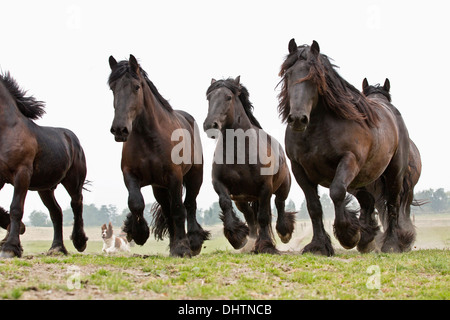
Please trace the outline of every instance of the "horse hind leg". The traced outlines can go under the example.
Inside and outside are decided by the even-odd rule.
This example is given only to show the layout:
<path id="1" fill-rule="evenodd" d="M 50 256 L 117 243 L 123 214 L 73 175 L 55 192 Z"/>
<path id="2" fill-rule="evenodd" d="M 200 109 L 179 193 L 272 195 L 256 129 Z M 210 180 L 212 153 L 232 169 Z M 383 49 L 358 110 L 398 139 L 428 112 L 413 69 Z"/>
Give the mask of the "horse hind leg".
<path id="1" fill-rule="evenodd" d="M 63 223 L 62 211 L 54 196 L 54 190 L 46 190 L 44 191 L 39 191 L 38 193 L 42 201 L 49 211 L 50 216 L 53 226 L 54 231 L 53 240 L 52 244 L 47 254 L 56 254 L 61 253 L 65 255 L 69 254 L 68 253 L 64 245 L 63 240 L 62 222 Z"/>
<path id="2" fill-rule="evenodd" d="M 260 194 L 260 198 L 258 207 L 257 218 L 259 229 L 258 237 L 256 241 L 255 246 L 254 253 L 263 253 L 278 254 L 279 252 L 275 246 L 272 229 L 271 220 L 272 217 L 271 214 L 270 200 L 272 192 L 263 187 L 263 190 Z"/>
<path id="3" fill-rule="evenodd" d="M 84 229 L 83 214 L 83 197 L 82 193 L 85 175 L 80 175 L 84 178 L 80 180 L 77 174 L 75 179 L 72 175 L 73 172 L 69 172 L 68 176 L 66 178 L 62 183 L 65 188 L 69 194 L 71 198 L 71 203 L 70 203 L 73 213 L 74 221 L 72 233 L 70 237 L 77 251 L 82 252 L 86 249 L 88 238 L 85 233 Z"/>
<path id="4" fill-rule="evenodd" d="M 237 208 L 244 216 L 249 229 L 249 234 L 247 238 L 247 241 L 245 245 L 240 252 L 251 252 L 254 248 L 256 240 L 258 236 L 257 211 L 258 213 L 258 203 L 257 201 L 250 203 L 246 201 L 234 201 Z"/>
<path id="5" fill-rule="evenodd" d="M 376 247 L 375 238 L 380 229 L 376 220 L 374 210 L 375 200 L 373 196 L 368 191 L 364 190 L 359 190 L 355 195 L 361 207 L 359 220 L 361 228 L 361 238 L 357 245 L 357 249 L 359 252 L 366 253 L 373 251 Z"/>

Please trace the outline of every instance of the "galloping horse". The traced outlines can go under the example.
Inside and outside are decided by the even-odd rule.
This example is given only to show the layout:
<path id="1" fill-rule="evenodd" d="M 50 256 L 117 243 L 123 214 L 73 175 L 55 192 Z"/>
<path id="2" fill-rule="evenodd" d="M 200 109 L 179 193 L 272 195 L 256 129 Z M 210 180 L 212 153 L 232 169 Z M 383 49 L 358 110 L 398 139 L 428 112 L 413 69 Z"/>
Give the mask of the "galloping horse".
<path id="1" fill-rule="evenodd" d="M 384 240 L 381 248 L 383 252 L 402 251 L 401 240 L 409 235 L 398 222 L 399 212 L 402 208 L 403 198 L 409 195 L 408 184 L 404 183 L 407 175 L 410 144 L 408 132 L 404 123 L 390 107 L 373 99 L 368 99 L 338 74 L 326 56 L 320 53 L 319 44 L 314 40 L 311 46 L 297 46 L 293 38 L 288 45 L 289 54 L 281 67 L 282 87 L 279 97 L 278 109 L 283 122 L 287 122 L 285 141 L 287 155 L 291 161 L 291 168 L 296 179 L 305 194 L 308 209 L 313 225 L 313 239 L 302 251 L 331 255 L 335 254 L 330 239 L 324 228 L 322 218 L 323 214 L 317 191 L 318 185 L 329 188 L 335 211 L 334 233 L 342 246 L 347 249 L 355 247 L 362 238 L 367 243 L 372 242 L 378 229 L 363 219 L 358 219 L 355 211 L 347 208 L 348 201 L 347 192 L 354 194 L 360 204 L 365 202 L 364 199 L 373 197 L 367 187 L 382 176 L 386 187 L 385 193 L 388 220 Z"/>
<path id="2" fill-rule="evenodd" d="M 405 231 L 405 236 L 401 238 L 399 245 L 403 251 L 407 251 L 411 249 L 415 240 L 416 232 L 415 228 L 411 220 L 410 213 L 411 205 L 420 205 L 421 201 L 414 200 L 414 187 L 417 183 L 420 177 L 422 166 L 420 153 L 414 142 L 410 139 L 409 141 L 410 145 L 409 153 L 408 168 L 404 182 L 409 186 L 404 186 L 404 190 L 407 190 L 408 195 L 401 198 L 401 206 L 398 223 Z M 390 85 L 390 81 L 386 78 L 383 86 L 379 85 L 370 85 L 365 77 L 362 87 L 364 95 L 370 99 L 377 100 L 391 108 L 396 115 L 399 121 L 401 121 L 401 113 L 391 104 Z M 386 189 L 384 183 L 384 179 L 380 178 L 367 188 L 375 198 L 375 206 L 380 216 L 382 224 L 385 230 L 388 228 L 389 220 L 384 193 Z"/>
<path id="3" fill-rule="evenodd" d="M 219 80 L 212 79 L 211 84 L 207 91 L 207 98 L 209 102 L 208 114 L 204 124 L 204 130 L 212 137 L 219 134 L 223 137 L 217 143 L 212 171 L 212 181 L 214 189 L 219 196 L 219 204 L 223 212 L 221 218 L 224 224 L 224 234 L 232 246 L 236 249 L 242 248 L 247 242 L 247 237 L 256 238 L 254 252 L 263 253 L 277 253 L 272 236 L 270 199 L 275 194 L 275 202 L 278 214 L 276 229 L 282 241 L 286 243 L 290 240 L 294 229 L 294 214 L 290 212 L 285 212 L 285 202 L 290 189 L 291 180 L 289 171 L 287 167 L 283 149 L 275 140 L 264 132 L 252 112 L 254 106 L 250 103 L 248 91 L 240 82 L 240 76 L 235 79 Z M 244 214 L 248 227 L 238 218 L 233 210 L 231 199 L 235 202 L 238 209 Z"/>
<path id="4" fill-rule="evenodd" d="M 108 82 L 114 96 L 114 118 L 111 129 L 116 141 L 123 142 L 121 167 L 125 184 L 129 192 L 128 205 L 131 212 L 126 221 L 124 230 L 128 235 L 129 240 L 133 239 L 138 245 L 143 245 L 149 237 L 149 228 L 143 216 L 145 204 L 140 188 L 148 185 L 152 186 L 154 195 L 159 206 L 154 212 L 154 235 L 160 239 L 168 232 L 170 237 L 170 254 L 174 256 L 190 256 L 200 253 L 202 244 L 209 236 L 209 232 L 203 230 L 196 220 L 196 198 L 202 185 L 203 173 L 202 151 L 198 129 L 193 117 L 186 112 L 173 110 L 169 103 L 160 94 L 134 56 L 130 55 L 129 61 L 117 61 L 111 56 L 109 60 L 111 72 Z M 184 204 L 182 198 L 183 184 L 186 190 L 186 195 Z M 181 139 L 182 149 L 177 153 L 179 143 L 174 140 Z M 186 236 L 185 230 L 186 212 L 188 232 Z"/>
<path id="5" fill-rule="evenodd" d="M 41 127 L 32 121 L 42 116 L 44 112 L 44 103 L 37 100 L 33 97 L 27 97 L 10 74 L 0 75 L 0 190 L 6 182 L 14 186 L 14 192 L 10 210 L 10 221 L 8 237 L 1 247 L 1 257 L 21 256 L 22 252 L 19 236 L 23 214 L 25 198 L 28 190 L 37 190 L 44 204 L 49 210 L 54 229 L 54 237 L 49 253 L 59 252 L 68 254 L 63 242 L 62 227 L 62 211 L 55 198 L 54 191 L 58 184 L 62 184 L 71 197 L 71 205 L 74 215 L 74 224 L 71 238 L 76 249 L 81 252 L 86 248 L 87 238 L 83 229 L 82 208 L 82 191 L 87 173 L 85 155 L 78 139 L 72 131 L 63 128 Z M 6 212 L 1 208 L 3 219 L 7 225 Z"/>

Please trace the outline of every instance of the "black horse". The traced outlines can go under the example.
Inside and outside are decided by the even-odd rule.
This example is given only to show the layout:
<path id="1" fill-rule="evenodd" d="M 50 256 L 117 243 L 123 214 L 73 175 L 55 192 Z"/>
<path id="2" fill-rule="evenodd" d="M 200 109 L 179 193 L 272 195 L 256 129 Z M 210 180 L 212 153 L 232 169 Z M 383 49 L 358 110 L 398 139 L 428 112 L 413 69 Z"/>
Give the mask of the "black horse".
<path id="1" fill-rule="evenodd" d="M 333 255 L 334 250 L 322 222 L 322 209 L 317 192 L 318 185 L 329 188 L 336 214 L 334 226 L 335 235 L 343 247 L 349 249 L 354 247 L 364 238 L 367 246 L 375 236 L 377 229 L 365 219 L 357 219 L 357 211 L 348 209 L 348 201 L 347 192 L 354 194 L 360 203 L 365 203 L 365 198 L 374 198 L 367 187 L 382 176 L 386 187 L 383 195 L 386 202 L 388 221 L 381 250 L 385 252 L 394 251 L 404 251 L 400 244 L 403 237 L 409 237 L 408 231 L 398 224 L 399 211 L 404 209 L 401 205 L 403 197 L 407 197 L 409 190 L 405 190 L 410 146 L 408 132 L 404 123 L 386 104 L 366 97 L 337 73 L 327 57 L 321 53 L 317 42 L 313 41 L 311 46 L 297 46 L 293 38 L 288 44 L 289 54 L 281 67 L 282 87 L 279 97 L 280 102 L 278 108 L 283 121 L 288 123 L 285 136 L 286 152 L 291 162 L 293 174 L 305 194 L 308 209 L 313 225 L 313 239 L 302 251 Z"/>
<path id="2" fill-rule="evenodd" d="M 6 182 L 14 186 L 14 192 L 10 210 L 10 220 L 9 233 L 1 248 L 1 257 L 21 256 L 22 250 L 18 233 L 25 231 L 21 222 L 23 215 L 25 197 L 29 189 L 37 191 L 44 204 L 49 210 L 54 229 L 54 237 L 49 253 L 58 252 L 68 254 L 63 242 L 62 227 L 62 211 L 55 198 L 54 191 L 58 184 L 62 184 L 71 197 L 71 205 L 74 215 L 74 224 L 71 238 L 76 249 L 81 252 L 86 248 L 87 238 L 83 229 L 82 208 L 82 192 L 87 172 L 85 156 L 79 141 L 73 132 L 65 128 L 42 127 L 31 121 L 42 116 L 44 112 L 44 103 L 37 100 L 33 97 L 26 96 L 8 72 L 0 77 L 0 190 Z M 1 209 L 0 214 L 2 227 L 8 224 L 8 217 L 5 210 Z"/>
<path id="3" fill-rule="evenodd" d="M 190 256 L 200 253 L 204 240 L 209 239 L 209 232 L 203 230 L 196 220 L 196 199 L 203 181 L 203 165 L 201 144 L 198 129 L 193 117 L 184 111 L 173 110 L 168 101 L 163 98 L 148 77 L 146 72 L 140 67 L 135 57 L 131 54 L 129 61 L 117 61 L 111 56 L 109 60 L 111 72 L 108 82 L 114 96 L 114 118 L 111 129 L 116 141 L 123 142 L 121 166 L 125 184 L 129 192 L 128 205 L 131 212 L 126 221 L 124 230 L 128 235 L 129 240 L 133 239 L 139 245 L 143 245 L 149 237 L 149 228 L 143 216 L 145 204 L 140 188 L 148 185 L 152 186 L 154 195 L 159 205 L 154 212 L 154 228 L 155 236 L 161 239 L 168 233 L 170 237 L 170 254 L 174 256 Z M 183 185 L 186 191 L 184 203 L 182 199 Z M 185 230 L 186 214 L 187 216 L 187 236 Z"/>
<path id="4" fill-rule="evenodd" d="M 223 212 L 221 217 L 224 224 L 224 234 L 235 249 L 242 248 L 247 242 L 247 235 L 256 240 L 253 252 L 262 253 L 277 253 L 272 235 L 270 199 L 273 193 L 275 197 L 275 203 L 278 214 L 276 229 L 282 241 L 286 243 L 290 240 L 294 229 L 294 213 L 285 211 L 285 201 L 289 193 L 291 182 L 290 174 L 287 166 L 283 149 L 275 140 L 264 132 L 252 112 L 253 106 L 249 100 L 249 94 L 247 90 L 240 82 L 240 76 L 235 79 L 219 80 L 213 79 L 207 91 L 207 98 L 209 102 L 208 115 L 204 122 L 204 130 L 212 136 L 221 135 L 216 147 L 212 173 L 212 181 L 214 189 L 219 196 L 219 204 Z M 237 217 L 232 207 L 232 199 L 240 211 L 244 214 L 248 227 Z"/>
<path id="5" fill-rule="evenodd" d="M 418 200 L 414 200 L 414 187 L 420 178 L 422 167 L 420 152 L 414 142 L 410 138 L 409 142 L 410 146 L 409 152 L 408 169 L 405 176 L 402 192 L 407 192 L 407 196 L 401 196 L 400 210 L 399 214 L 398 223 L 404 231 L 402 236 L 399 240 L 399 246 L 403 252 L 411 249 L 416 237 L 416 231 L 411 219 L 410 213 L 411 205 L 419 206 L 425 202 Z M 370 99 L 378 100 L 388 106 L 397 117 L 400 123 L 402 119 L 400 112 L 392 104 L 392 100 L 390 92 L 390 81 L 386 78 L 382 87 L 380 84 L 370 85 L 365 77 L 362 87 L 362 93 Z M 385 180 L 382 177 L 367 188 L 374 197 L 375 203 L 371 202 L 367 207 L 373 210 L 374 205 L 380 216 L 383 227 L 387 231 L 389 224 L 389 218 L 384 194 L 386 190 Z M 376 238 L 383 239 L 381 236 Z"/>

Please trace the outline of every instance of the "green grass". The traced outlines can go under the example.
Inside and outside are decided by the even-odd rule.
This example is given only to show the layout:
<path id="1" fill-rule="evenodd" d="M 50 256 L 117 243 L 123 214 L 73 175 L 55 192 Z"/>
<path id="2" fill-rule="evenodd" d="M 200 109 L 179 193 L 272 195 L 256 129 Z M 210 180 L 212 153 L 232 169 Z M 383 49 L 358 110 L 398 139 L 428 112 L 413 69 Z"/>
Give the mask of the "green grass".
<path id="1" fill-rule="evenodd" d="M 168 241 L 157 241 L 150 237 L 144 246 L 133 246 L 130 254 L 108 255 L 101 253 L 102 245 L 98 228 L 86 228 L 89 239 L 85 252 L 77 253 L 70 240 L 65 238 L 65 245 L 69 252 L 67 256 L 46 256 L 51 244 L 52 229 L 27 228 L 27 232 L 21 237 L 24 253 L 22 258 L 0 260 L 0 299 L 230 299 L 234 300 L 251 299 L 287 300 L 308 299 L 363 299 L 412 300 L 450 299 L 450 259 L 448 223 L 437 216 L 433 223 L 418 221 L 417 247 L 409 253 L 397 254 L 385 254 L 379 253 L 361 254 L 354 250 L 347 251 L 338 247 L 335 240 L 336 253 L 334 257 L 315 256 L 310 254 L 300 255 L 299 251 L 312 237 L 307 234 L 302 239 L 302 229 L 298 227 L 299 240 L 292 239 L 286 254 L 276 255 L 237 253 L 224 238 L 221 226 L 212 230 L 212 239 L 206 242 L 200 255 L 189 259 L 168 257 Z M 63 232 L 68 239 L 71 227 Z"/>
<path id="2" fill-rule="evenodd" d="M 217 251 L 200 255 L 189 259 L 173 258 L 162 255 L 138 256 L 108 256 L 96 254 L 76 254 L 52 257 L 41 255 L 18 259 L 0 260 L 0 272 L 2 279 L 0 286 L 0 297 L 7 299 L 32 299 L 36 298 L 117 299 L 427 299 L 450 299 L 450 250 L 420 250 L 402 254 L 361 254 L 354 252 L 340 252 L 332 258 L 310 255 L 285 254 L 277 256 L 234 253 L 230 251 Z M 70 290 L 66 284 L 72 273 L 69 271 L 75 267 L 78 273 L 77 278 L 80 288 Z M 367 285 L 372 276 L 379 276 L 380 284 L 378 289 Z M 368 269 L 374 266 L 379 270 L 379 274 L 368 273 Z M 41 269 L 48 269 L 49 273 L 43 273 Z"/>

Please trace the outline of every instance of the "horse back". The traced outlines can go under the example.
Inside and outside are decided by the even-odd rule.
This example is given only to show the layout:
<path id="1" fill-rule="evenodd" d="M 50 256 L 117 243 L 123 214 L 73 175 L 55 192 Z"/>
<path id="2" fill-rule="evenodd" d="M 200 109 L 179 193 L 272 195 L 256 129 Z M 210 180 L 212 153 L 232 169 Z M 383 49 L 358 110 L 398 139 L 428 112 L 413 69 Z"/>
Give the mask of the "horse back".
<path id="1" fill-rule="evenodd" d="M 42 127 L 36 126 L 34 131 L 37 142 L 37 151 L 33 165 L 33 173 L 30 185 L 30 189 L 41 189 L 55 186 L 61 182 L 66 177 L 69 172 L 77 171 L 77 175 L 80 175 L 83 184 L 87 172 L 86 165 L 85 155 L 78 138 L 73 132 L 66 128 L 46 127 Z"/>

